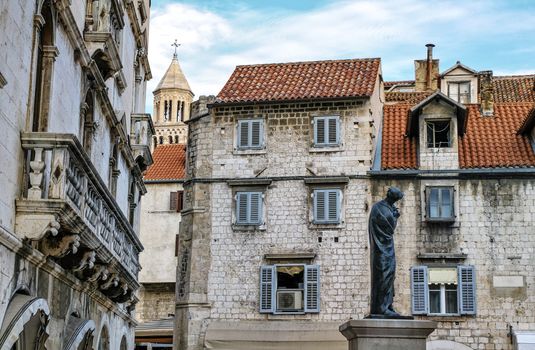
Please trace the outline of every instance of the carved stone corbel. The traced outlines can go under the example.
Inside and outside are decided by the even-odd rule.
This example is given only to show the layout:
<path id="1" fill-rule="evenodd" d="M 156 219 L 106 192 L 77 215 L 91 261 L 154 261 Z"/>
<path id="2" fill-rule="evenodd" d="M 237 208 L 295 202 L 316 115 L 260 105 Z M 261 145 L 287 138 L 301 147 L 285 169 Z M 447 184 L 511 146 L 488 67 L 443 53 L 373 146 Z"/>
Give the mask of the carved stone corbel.
<path id="1" fill-rule="evenodd" d="M 45 255 L 52 256 L 58 258 L 64 257 L 69 254 L 76 254 L 80 245 L 80 236 L 76 234 L 70 235 L 64 235 L 58 236 L 56 231 L 56 234 L 50 234 L 43 240 L 42 245 L 42 251 Z"/>
<path id="2" fill-rule="evenodd" d="M 125 281 L 121 281 L 117 286 L 109 288 L 109 289 L 105 291 L 105 293 L 109 298 L 113 300 L 113 299 L 126 295 L 128 290 L 128 285 Z"/>
<path id="3" fill-rule="evenodd" d="M 106 266 L 97 264 L 94 268 L 93 271 L 94 271 L 87 280 L 90 282 L 95 282 L 100 279 L 102 281 L 106 281 L 108 278 L 109 272 Z"/>
<path id="4" fill-rule="evenodd" d="M 72 269 L 75 272 L 79 272 L 87 268 L 88 269 L 92 269 L 96 260 L 96 252 L 92 250 L 89 250 L 83 254 L 81 259 L 78 265 Z"/>
<path id="5" fill-rule="evenodd" d="M 117 276 L 117 274 L 112 274 L 112 276 L 104 283 L 100 286 L 100 290 L 102 291 L 106 291 L 111 288 L 116 287 L 117 287 L 119 283 L 119 279 Z"/>

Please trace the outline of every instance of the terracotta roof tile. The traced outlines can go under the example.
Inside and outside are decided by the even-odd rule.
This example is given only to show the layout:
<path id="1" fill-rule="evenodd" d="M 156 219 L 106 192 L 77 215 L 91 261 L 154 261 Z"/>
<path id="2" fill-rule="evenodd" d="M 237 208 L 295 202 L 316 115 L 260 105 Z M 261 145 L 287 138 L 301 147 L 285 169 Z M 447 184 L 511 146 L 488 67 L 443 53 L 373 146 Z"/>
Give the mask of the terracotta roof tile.
<path id="1" fill-rule="evenodd" d="M 535 166 L 535 155 L 530 143 L 529 137 L 518 134 L 519 128 L 535 105 L 531 102 L 519 102 L 515 103 L 495 103 L 494 108 L 494 116 L 490 117 L 481 116 L 478 105 L 467 105 L 468 111 L 468 123 L 466 133 L 459 141 L 459 160 L 461 168 L 479 168 L 530 167 Z M 405 127 L 408 116 L 408 112 L 412 104 L 401 103 L 392 105 L 384 105 L 384 112 L 382 142 L 382 169 L 417 169 L 417 164 L 416 138 L 405 138 Z"/>
<path id="2" fill-rule="evenodd" d="M 226 103 L 245 102 L 280 101 L 325 98 L 361 97 L 372 96 L 380 66 L 380 58 L 371 58 L 369 59 L 360 59 L 302 62 L 238 66 L 218 95 L 218 102 Z"/>
<path id="3" fill-rule="evenodd" d="M 535 92 L 534 88 L 535 84 L 535 75 L 526 75 L 522 76 L 497 76 L 493 78 L 494 94 L 495 102 L 535 102 Z"/>
<path id="4" fill-rule="evenodd" d="M 404 102 L 417 104 L 418 103 L 427 97 L 431 95 L 434 91 L 426 91 L 422 92 L 385 92 L 385 96 L 386 102 Z"/>
<path id="5" fill-rule="evenodd" d="M 384 87 L 387 88 L 393 87 L 395 85 L 414 85 L 416 81 L 412 80 L 404 80 L 402 81 L 385 81 L 384 83 Z"/>
<path id="6" fill-rule="evenodd" d="M 169 180 L 184 179 L 186 174 L 185 170 L 186 162 L 185 164 L 186 154 L 186 145 L 180 144 L 168 144 L 166 145 L 158 145 L 155 149 L 153 155 L 154 162 L 148 169 L 144 176 L 144 180 Z"/>

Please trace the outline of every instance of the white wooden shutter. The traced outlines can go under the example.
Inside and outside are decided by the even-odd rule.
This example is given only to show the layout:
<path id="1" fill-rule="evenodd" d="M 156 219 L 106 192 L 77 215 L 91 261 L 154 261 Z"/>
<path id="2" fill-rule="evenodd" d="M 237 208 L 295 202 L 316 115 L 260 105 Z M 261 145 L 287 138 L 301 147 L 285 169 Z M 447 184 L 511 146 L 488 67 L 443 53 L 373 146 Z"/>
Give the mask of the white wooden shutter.
<path id="1" fill-rule="evenodd" d="M 330 117 L 332 118 L 328 118 L 328 144 L 338 144 L 339 132 L 338 118 L 334 117 Z"/>
<path id="2" fill-rule="evenodd" d="M 238 140 L 238 145 L 240 148 L 244 148 L 248 147 L 250 143 L 249 138 L 249 121 L 245 121 L 241 120 L 243 121 L 239 121 Z"/>
<path id="3" fill-rule="evenodd" d="M 459 306 L 459 310 L 461 314 L 471 314 L 471 315 L 476 313 L 476 293 L 475 274 L 475 270 L 474 266 L 462 265 L 458 267 L 458 286 Z"/>
<path id="4" fill-rule="evenodd" d="M 326 220 L 327 218 L 325 214 L 326 206 L 326 192 L 323 190 L 315 190 L 314 193 L 314 221 L 318 222 L 322 222 Z"/>
<path id="5" fill-rule="evenodd" d="M 239 224 L 245 224 L 247 223 L 249 207 L 248 204 L 248 193 L 246 192 L 239 192 L 237 193 L 236 204 L 236 222 Z"/>
<path id="6" fill-rule="evenodd" d="M 328 192 L 327 190 L 328 200 L 328 209 L 327 216 L 328 216 L 327 220 L 331 222 L 339 222 L 340 202 L 340 191 L 338 190 L 329 190 Z"/>
<path id="7" fill-rule="evenodd" d="M 427 266 L 415 266 L 411 268 L 411 282 L 412 310 L 412 314 L 428 314 L 429 305 L 428 298 L 429 294 L 428 290 L 427 271 Z"/>
<path id="8" fill-rule="evenodd" d="M 260 313 L 273 313 L 275 310 L 276 281 L 276 271 L 274 265 L 266 265 L 261 267 L 260 276 L 260 305 L 259 309 Z"/>
<path id="9" fill-rule="evenodd" d="M 316 118 L 315 121 L 315 129 L 314 127 L 315 133 L 315 144 L 320 145 L 325 144 L 326 142 L 325 133 L 326 129 L 325 120 L 324 118 Z"/>
<path id="10" fill-rule="evenodd" d="M 305 304 L 304 311 L 308 313 L 318 313 L 320 310 L 320 288 L 319 265 L 305 265 Z"/>
<path id="11" fill-rule="evenodd" d="M 250 130 L 251 134 L 251 142 L 250 146 L 253 147 L 261 147 L 262 145 L 262 121 L 260 120 L 254 120 L 256 121 L 251 121 L 251 126 Z"/>
<path id="12" fill-rule="evenodd" d="M 262 193 L 260 192 L 253 192 L 249 194 L 249 215 L 248 222 L 251 224 L 261 224 L 262 222 Z"/>

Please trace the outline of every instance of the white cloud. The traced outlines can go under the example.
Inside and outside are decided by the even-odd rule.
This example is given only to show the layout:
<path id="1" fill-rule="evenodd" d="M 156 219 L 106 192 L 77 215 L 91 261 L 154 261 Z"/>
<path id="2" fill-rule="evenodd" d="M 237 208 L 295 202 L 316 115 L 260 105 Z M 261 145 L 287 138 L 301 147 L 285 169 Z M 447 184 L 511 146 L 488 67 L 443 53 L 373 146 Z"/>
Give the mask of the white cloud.
<path id="1" fill-rule="evenodd" d="M 152 12 L 149 55 L 154 77 L 150 85 L 154 87 L 169 64 L 172 53 L 170 45 L 176 36 L 183 44 L 180 50 L 179 59 L 192 88 L 197 96 L 204 94 L 217 94 L 228 78 L 236 65 L 259 63 L 362 57 L 382 57 L 384 75 L 389 79 L 412 78 L 412 59 L 425 57 L 425 43 L 434 42 L 437 46 L 436 51 L 444 67 L 452 64 L 480 46 L 492 53 L 494 41 L 515 34 L 535 31 L 535 14 L 528 11 L 514 10 L 500 7 L 502 2 L 476 1 L 462 3 L 455 1 L 387 0 L 381 1 L 333 1 L 326 6 L 303 12 L 287 12 L 277 11 L 266 14 L 262 10 L 233 5 L 233 10 L 218 14 L 209 10 L 182 4 L 172 4 Z M 474 69 L 488 69 L 490 62 L 483 52 Z M 523 50 L 535 49 L 535 43 L 524 44 Z"/>

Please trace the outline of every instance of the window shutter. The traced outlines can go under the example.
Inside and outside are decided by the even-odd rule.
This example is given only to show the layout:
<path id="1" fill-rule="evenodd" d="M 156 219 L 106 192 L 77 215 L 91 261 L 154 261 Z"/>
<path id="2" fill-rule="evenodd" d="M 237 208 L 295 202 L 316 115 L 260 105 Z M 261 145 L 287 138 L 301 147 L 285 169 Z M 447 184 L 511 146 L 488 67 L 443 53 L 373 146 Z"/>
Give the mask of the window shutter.
<path id="1" fill-rule="evenodd" d="M 256 147 L 260 147 L 262 144 L 262 123 L 259 119 L 255 121 L 251 121 L 251 145 L 249 146 Z"/>
<path id="2" fill-rule="evenodd" d="M 330 190 L 332 191 L 328 191 L 328 221 L 332 221 L 339 222 L 339 213 L 340 191 L 338 190 Z"/>
<path id="3" fill-rule="evenodd" d="M 178 212 L 182 211 L 183 207 L 183 197 L 184 192 L 182 191 L 178 191 L 177 193 L 176 191 L 177 197 L 177 204 L 176 211 Z"/>
<path id="4" fill-rule="evenodd" d="M 238 143 L 239 147 L 248 147 L 250 142 L 249 141 L 249 121 L 240 121 L 239 124 L 239 129 L 238 134 L 239 132 L 239 138 Z"/>
<path id="5" fill-rule="evenodd" d="M 250 193 L 250 202 L 249 200 L 250 211 L 249 209 L 250 216 L 248 221 L 252 224 L 261 224 L 262 218 L 262 193 L 258 192 L 252 192 L 254 193 Z"/>
<path id="6" fill-rule="evenodd" d="M 329 118 L 328 121 L 328 143 L 331 144 L 338 144 L 339 129 L 338 126 L 338 118 Z"/>
<path id="7" fill-rule="evenodd" d="M 260 278 L 260 304 L 259 313 L 273 313 L 275 309 L 276 281 L 274 279 L 276 278 L 275 265 L 266 265 L 261 267 Z"/>
<path id="8" fill-rule="evenodd" d="M 247 223 L 248 213 L 248 194 L 244 192 L 241 192 L 237 194 L 236 212 L 236 219 L 238 224 L 245 224 Z"/>
<path id="9" fill-rule="evenodd" d="M 326 128 L 325 123 L 325 119 L 323 118 L 317 118 L 315 122 L 315 144 L 325 144 L 325 130 Z"/>
<path id="10" fill-rule="evenodd" d="M 176 234 L 175 241 L 175 257 L 179 256 L 178 255 L 179 249 L 179 236 L 180 235 Z"/>
<path id="11" fill-rule="evenodd" d="M 319 265 L 305 265 L 305 304 L 304 311 L 308 313 L 318 313 L 320 310 L 320 288 Z"/>
<path id="12" fill-rule="evenodd" d="M 327 219 L 325 214 L 326 204 L 326 200 L 325 196 L 326 194 L 324 190 L 318 190 L 314 191 L 314 220 L 318 222 L 324 221 Z"/>
<path id="13" fill-rule="evenodd" d="M 472 315 L 476 313 L 476 295 L 475 274 L 475 270 L 474 266 L 458 266 L 458 286 L 459 290 L 458 294 L 459 298 L 459 308 L 461 314 L 470 314 Z"/>
<path id="14" fill-rule="evenodd" d="M 170 192 L 170 197 L 169 210 L 174 211 L 178 210 L 177 209 L 178 201 L 178 192 Z"/>
<path id="15" fill-rule="evenodd" d="M 429 291 L 428 293 L 427 272 L 427 266 L 415 266 L 411 268 L 411 284 L 412 306 L 412 314 L 427 314 L 429 307 L 428 299 Z"/>

